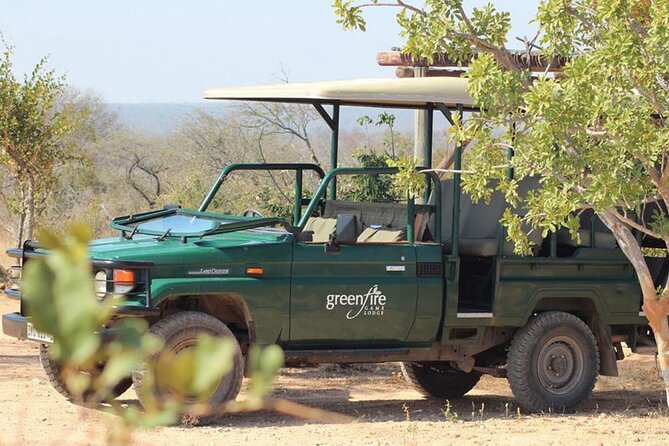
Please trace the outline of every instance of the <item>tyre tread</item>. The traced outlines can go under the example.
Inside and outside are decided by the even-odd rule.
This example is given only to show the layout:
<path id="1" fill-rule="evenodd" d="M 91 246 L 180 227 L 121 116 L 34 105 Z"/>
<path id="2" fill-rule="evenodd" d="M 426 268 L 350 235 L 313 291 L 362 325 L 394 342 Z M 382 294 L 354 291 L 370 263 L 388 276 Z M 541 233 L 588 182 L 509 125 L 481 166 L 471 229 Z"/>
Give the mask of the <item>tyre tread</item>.
<path id="1" fill-rule="evenodd" d="M 40 362 L 49 382 L 55 390 L 69 401 L 76 402 L 81 402 L 70 392 L 62 378 L 58 365 L 51 357 L 48 348 L 45 344 L 40 344 L 39 349 L 39 356 Z M 121 395 L 131 387 L 132 383 L 131 378 L 126 378 L 118 383 L 111 391 L 106 400 L 110 401 Z M 83 399 L 86 400 L 92 393 L 85 393 Z"/>
<path id="2" fill-rule="evenodd" d="M 417 374 L 418 367 L 425 367 L 425 365 L 420 365 L 414 362 L 401 362 L 401 369 L 406 380 L 411 384 L 413 388 L 424 396 L 428 396 L 442 398 L 457 398 L 461 397 L 471 390 L 479 381 L 481 374 L 477 372 L 473 372 L 467 373 L 463 372 L 459 372 L 451 377 L 451 382 L 446 386 L 439 387 L 438 389 L 434 388 L 434 383 L 427 381 L 427 377 L 422 379 Z"/>
<path id="3" fill-rule="evenodd" d="M 228 373 L 234 376 L 233 385 L 225 395 L 224 401 L 235 399 L 240 390 L 244 371 L 244 363 L 239 345 L 233 332 L 220 320 L 206 313 L 195 311 L 184 311 L 175 313 L 160 320 L 150 327 L 149 332 L 162 339 L 179 332 L 181 330 L 186 330 L 196 328 L 209 330 L 218 336 L 232 339 L 235 343 L 237 353 L 241 359 L 234 362 L 233 369 Z M 142 396 L 145 390 L 143 378 L 148 366 L 144 364 L 132 374 L 133 386 L 141 402 Z"/>
<path id="4" fill-rule="evenodd" d="M 548 311 L 540 314 L 532 319 L 515 334 L 507 355 L 507 377 L 514 396 L 520 406 L 532 412 L 542 411 L 548 408 L 545 401 L 533 390 L 527 376 L 527 371 L 530 370 L 531 353 L 535 341 L 545 334 L 544 331 L 553 327 L 568 324 L 580 331 L 588 340 L 594 348 L 596 363 L 594 367 L 594 377 L 581 401 L 589 398 L 595 385 L 599 368 L 599 353 L 596 340 L 590 329 L 583 321 L 573 314 L 559 311 Z M 577 403 L 562 409 L 571 410 L 580 403 Z"/>

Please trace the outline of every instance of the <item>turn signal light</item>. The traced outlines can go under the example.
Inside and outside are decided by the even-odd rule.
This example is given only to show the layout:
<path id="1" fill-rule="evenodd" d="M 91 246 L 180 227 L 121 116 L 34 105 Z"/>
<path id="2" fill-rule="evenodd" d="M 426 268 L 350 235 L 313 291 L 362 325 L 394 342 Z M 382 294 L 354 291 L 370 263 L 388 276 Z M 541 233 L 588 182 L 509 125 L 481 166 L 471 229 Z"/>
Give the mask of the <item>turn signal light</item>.
<path id="1" fill-rule="evenodd" d="M 133 270 L 129 270 L 115 269 L 113 272 L 114 293 L 119 294 L 124 294 L 132 290 L 135 285 L 135 273 Z"/>
<path id="2" fill-rule="evenodd" d="M 246 270 L 246 274 L 248 275 L 255 276 L 259 276 L 263 275 L 264 272 L 262 267 L 247 267 Z"/>
<path id="3" fill-rule="evenodd" d="M 127 270 L 115 269 L 113 273 L 113 279 L 114 283 L 123 283 L 125 284 L 130 283 L 134 283 L 135 277 L 135 273 L 131 270 Z"/>

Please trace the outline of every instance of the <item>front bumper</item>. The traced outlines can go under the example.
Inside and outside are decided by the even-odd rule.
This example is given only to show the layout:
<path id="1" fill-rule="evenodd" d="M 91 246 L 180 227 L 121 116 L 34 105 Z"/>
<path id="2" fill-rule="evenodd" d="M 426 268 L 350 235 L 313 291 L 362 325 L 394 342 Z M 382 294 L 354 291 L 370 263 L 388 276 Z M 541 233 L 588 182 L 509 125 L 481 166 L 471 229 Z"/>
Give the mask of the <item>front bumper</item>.
<path id="1" fill-rule="evenodd" d="M 48 341 L 38 339 L 28 338 L 28 325 L 31 318 L 23 316 L 16 311 L 15 313 L 7 313 L 2 315 L 2 330 L 4 335 L 21 340 L 26 340 L 43 343 Z M 123 316 L 156 317 L 160 315 L 159 309 L 146 309 L 134 307 L 118 307 L 116 316 L 122 315 Z M 113 328 L 101 328 L 95 332 L 101 337 L 103 342 L 108 342 L 114 339 L 115 332 Z"/>
<path id="2" fill-rule="evenodd" d="M 23 316 L 17 312 L 12 313 L 7 313 L 2 315 L 2 331 L 7 336 L 22 340 L 28 339 L 27 335 L 28 328 L 27 328 L 30 318 Z M 126 306 L 116 307 L 113 318 L 128 317 L 152 318 L 159 317 L 161 313 L 159 308 L 150 308 Z M 107 330 L 103 329 L 98 332 L 104 337 L 108 335 Z"/>
<path id="3" fill-rule="evenodd" d="M 23 340 L 23 339 L 27 339 L 27 325 L 29 320 L 25 317 L 18 313 L 8 313 L 2 315 L 2 329 L 4 334 L 8 336 Z"/>

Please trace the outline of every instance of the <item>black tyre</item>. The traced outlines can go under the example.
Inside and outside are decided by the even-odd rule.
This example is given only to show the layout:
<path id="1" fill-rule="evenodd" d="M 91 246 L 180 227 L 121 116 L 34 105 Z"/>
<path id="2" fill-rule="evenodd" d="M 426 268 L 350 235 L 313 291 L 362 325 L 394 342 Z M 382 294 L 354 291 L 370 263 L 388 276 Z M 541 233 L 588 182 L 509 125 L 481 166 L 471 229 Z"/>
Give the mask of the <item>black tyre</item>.
<path id="1" fill-rule="evenodd" d="M 39 354 L 40 361 L 50 383 L 58 392 L 70 401 L 81 402 L 95 402 L 90 400 L 94 395 L 93 391 L 86 391 L 80 398 L 76 398 L 68 388 L 62 376 L 60 366 L 53 358 L 49 351 L 49 346 L 40 343 Z M 117 384 L 112 390 L 105 400 L 109 401 L 114 399 L 122 394 L 130 388 L 132 384 L 132 378 L 128 377 Z M 104 365 L 102 363 L 99 367 L 100 372 L 103 369 Z"/>
<path id="2" fill-rule="evenodd" d="M 527 411 L 533 412 L 548 411 L 573 411 L 576 406 L 590 396 L 598 375 L 599 365 L 599 353 L 595 338 L 587 325 L 580 319 L 572 314 L 561 312 L 546 312 L 538 315 L 529 321 L 527 325 L 518 331 L 513 338 L 508 354 L 507 363 L 507 376 L 513 393 L 520 406 Z"/>
<path id="3" fill-rule="evenodd" d="M 453 367 L 447 362 L 402 362 L 401 367 L 405 379 L 411 383 L 415 389 L 424 395 L 442 398 L 457 398 L 461 397 L 471 390 L 479 381 L 481 374 L 473 371 L 469 373 L 458 370 Z"/>
<path id="4" fill-rule="evenodd" d="M 159 402 L 172 397 L 182 399 L 186 404 L 207 403 L 211 407 L 215 407 L 227 401 L 234 400 L 239 393 L 243 377 L 244 360 L 238 343 L 234 335 L 224 323 L 210 315 L 204 313 L 192 311 L 187 311 L 170 315 L 150 327 L 149 331 L 164 341 L 163 350 L 157 354 L 156 359 L 162 355 L 176 355 L 196 345 L 197 339 L 200 334 L 207 333 L 215 337 L 228 338 L 233 342 L 235 351 L 233 359 L 234 363 L 230 372 L 221 378 L 215 389 L 208 393 L 205 399 L 180 394 L 160 380 L 160 373 L 155 374 L 148 380 L 147 375 L 152 368 L 147 364 L 143 364 L 132 375 L 133 386 L 141 403 L 146 404 L 146 398 L 154 399 Z M 216 417 L 204 417 L 199 421 L 210 421 Z"/>

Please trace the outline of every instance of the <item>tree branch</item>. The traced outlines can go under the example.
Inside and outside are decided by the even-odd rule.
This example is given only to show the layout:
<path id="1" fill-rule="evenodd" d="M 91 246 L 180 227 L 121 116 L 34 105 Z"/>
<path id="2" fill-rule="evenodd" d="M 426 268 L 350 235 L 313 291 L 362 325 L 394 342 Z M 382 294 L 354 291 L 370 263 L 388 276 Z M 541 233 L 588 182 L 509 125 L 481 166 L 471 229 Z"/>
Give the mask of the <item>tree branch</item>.
<path id="1" fill-rule="evenodd" d="M 398 0 L 394 3 L 367 3 L 358 5 L 359 8 L 366 8 L 382 6 L 387 7 L 398 7 L 406 9 L 411 11 L 417 14 L 424 16 L 426 15 L 425 11 L 419 8 L 404 2 L 402 0 Z"/>
<path id="2" fill-rule="evenodd" d="M 617 211 L 612 211 L 612 215 L 614 215 L 618 221 L 650 236 L 654 238 L 661 239 L 663 238 L 659 234 L 644 226 L 638 223 Z"/>

